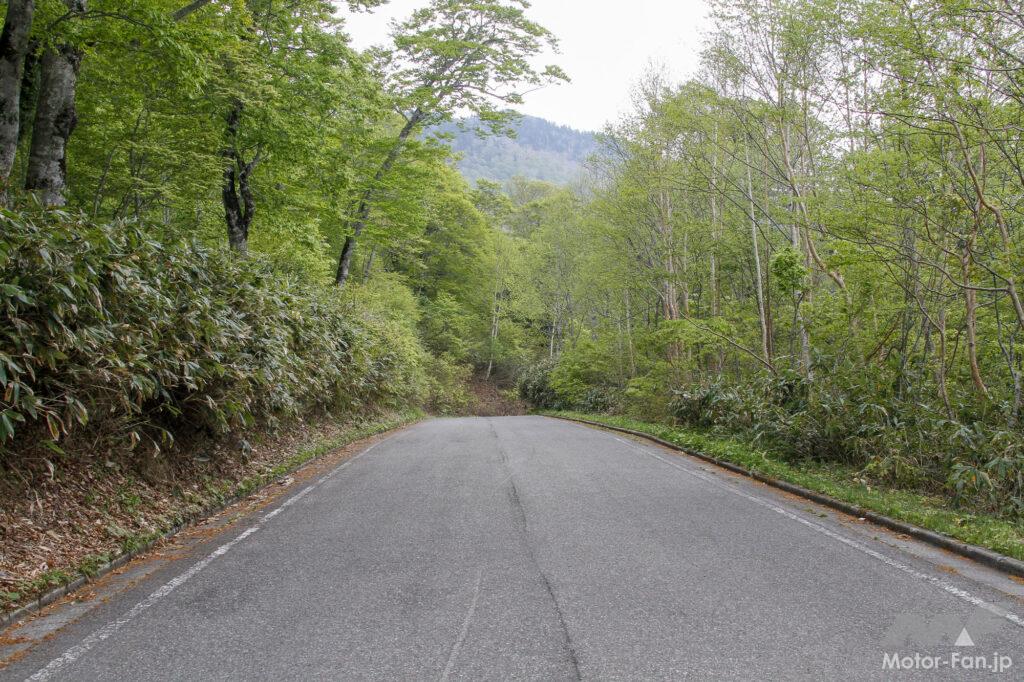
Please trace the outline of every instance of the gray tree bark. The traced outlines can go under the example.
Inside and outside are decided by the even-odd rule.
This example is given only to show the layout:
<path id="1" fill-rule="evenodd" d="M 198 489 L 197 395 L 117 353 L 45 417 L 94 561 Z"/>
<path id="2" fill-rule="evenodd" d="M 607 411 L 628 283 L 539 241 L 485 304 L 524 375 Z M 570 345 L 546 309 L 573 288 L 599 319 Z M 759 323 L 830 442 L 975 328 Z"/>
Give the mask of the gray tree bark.
<path id="1" fill-rule="evenodd" d="M 22 75 L 29 42 L 28 37 L 30 32 L 34 14 L 34 0 L 9 0 L 4 26 L 0 38 L 0 192 L 5 200 L 20 135 Z"/>
<path id="2" fill-rule="evenodd" d="M 766 311 L 763 277 L 758 236 L 758 227 L 755 211 L 749 153 L 749 146 L 744 147 L 746 166 L 747 196 L 749 204 L 749 217 L 752 242 L 752 251 L 755 268 L 755 288 L 761 335 L 761 353 L 766 364 L 770 367 L 773 361 L 771 350 L 771 332 Z"/>
<path id="3" fill-rule="evenodd" d="M 30 40 L 23 66 L 20 92 L 19 133 L 18 144 L 30 138 L 34 113 L 38 98 L 41 55 L 37 52 L 38 41 Z"/>
<path id="4" fill-rule="evenodd" d="M 65 45 L 46 51 L 41 62 L 41 79 L 39 97 L 34 124 L 25 189 L 38 193 L 41 202 L 47 206 L 62 206 L 67 202 L 64 193 L 66 185 L 66 149 L 68 140 L 77 123 L 75 100 L 78 70 L 83 54 L 74 47 Z"/>
<path id="5" fill-rule="evenodd" d="M 81 50 L 71 45 L 65 44 L 49 48 L 45 52 L 40 63 L 41 79 L 32 136 L 26 180 L 26 189 L 37 193 L 42 203 L 47 206 L 63 206 L 66 202 L 66 153 L 68 140 L 78 121 L 75 104 L 78 72 L 83 55 Z M 85 0 L 65 0 L 70 12 L 77 14 L 85 12 L 86 6 Z"/>

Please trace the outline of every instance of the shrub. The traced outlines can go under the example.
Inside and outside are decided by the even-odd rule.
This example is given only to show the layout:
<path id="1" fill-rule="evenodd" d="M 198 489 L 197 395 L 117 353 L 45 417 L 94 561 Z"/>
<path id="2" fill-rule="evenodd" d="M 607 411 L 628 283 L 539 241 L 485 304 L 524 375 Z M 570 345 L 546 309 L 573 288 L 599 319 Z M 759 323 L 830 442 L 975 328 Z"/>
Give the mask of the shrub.
<path id="1" fill-rule="evenodd" d="M 10 457 L 36 425 L 45 425 L 45 444 L 54 449 L 88 422 L 114 444 L 134 447 L 142 443 L 156 447 L 192 430 L 221 433 L 314 410 L 357 410 L 373 405 L 396 406 L 419 399 L 425 383 L 419 343 L 397 324 L 370 313 L 359 315 L 337 294 L 275 271 L 267 262 L 192 243 L 160 241 L 150 229 L 131 223 L 93 224 L 83 217 L 59 211 L 24 213 L 0 211 L 0 455 Z"/>
<path id="2" fill-rule="evenodd" d="M 661 421 L 671 416 L 665 411 L 670 391 L 668 378 L 670 373 L 667 363 L 659 363 L 649 372 L 641 376 L 635 377 L 628 382 L 623 394 L 623 401 L 625 410 L 628 414 L 643 420 L 650 420 Z"/>
<path id="3" fill-rule="evenodd" d="M 714 383 L 709 385 L 697 385 L 674 390 L 671 407 L 672 413 L 678 422 L 694 426 L 707 427 L 719 425 L 736 418 L 743 412 L 743 399 L 737 390 L 729 388 L 719 383 Z"/>
<path id="4" fill-rule="evenodd" d="M 597 387 L 588 387 L 580 394 L 574 402 L 573 408 L 584 412 L 597 413 L 607 413 L 617 411 L 619 407 L 620 399 L 619 391 L 609 387 L 599 386 Z"/>
<path id="5" fill-rule="evenodd" d="M 427 365 L 428 396 L 427 403 L 432 413 L 447 415 L 459 414 L 470 404 L 470 396 L 467 388 L 472 372 L 472 366 L 455 362 L 450 356 L 442 354 L 437 356 L 430 356 Z"/>
<path id="6" fill-rule="evenodd" d="M 596 413 L 612 412 L 618 410 L 621 400 L 620 392 L 616 388 L 605 386 L 592 386 L 582 383 L 564 381 L 564 375 L 558 375 L 558 363 L 547 361 L 521 371 L 518 380 L 518 397 L 537 409 L 568 409 Z"/>
<path id="7" fill-rule="evenodd" d="M 551 360 L 546 360 L 527 367 L 521 371 L 517 381 L 519 397 L 533 407 L 544 409 L 564 409 L 568 407 L 562 401 L 550 383 L 551 375 L 556 363 Z"/>
<path id="8" fill-rule="evenodd" d="M 810 382 L 796 375 L 765 375 L 740 385 L 698 384 L 675 389 L 670 410 L 680 424 L 732 433 L 741 432 L 775 447 L 778 451 L 795 459 L 808 458 L 858 467 L 864 477 L 902 487 L 946 493 L 956 503 L 968 502 L 1008 515 L 1024 514 L 1024 435 L 977 421 L 950 419 L 914 396 L 897 397 L 881 372 L 865 368 L 839 368 Z"/>

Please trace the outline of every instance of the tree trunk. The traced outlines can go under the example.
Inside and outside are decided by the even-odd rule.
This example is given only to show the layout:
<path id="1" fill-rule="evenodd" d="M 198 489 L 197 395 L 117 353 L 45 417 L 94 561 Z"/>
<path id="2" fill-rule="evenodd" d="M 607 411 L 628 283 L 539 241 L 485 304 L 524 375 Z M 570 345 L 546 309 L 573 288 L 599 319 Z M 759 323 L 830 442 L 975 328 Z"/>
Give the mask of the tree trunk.
<path id="1" fill-rule="evenodd" d="M 493 371 L 493 367 L 496 343 L 499 334 L 500 312 L 500 305 L 498 292 L 495 292 L 493 303 L 492 317 L 489 341 L 489 353 L 488 362 L 485 379 L 489 380 Z"/>
<path id="2" fill-rule="evenodd" d="M 25 186 L 28 191 L 35 192 L 45 206 L 63 206 L 66 202 L 65 192 L 67 176 L 67 143 L 77 123 L 77 114 L 75 105 L 78 73 L 83 55 L 81 50 L 69 43 L 47 48 L 40 63 L 41 76 L 39 94 L 34 123 Z M 70 13 L 79 14 L 85 12 L 86 6 L 85 0 L 64 0 Z"/>
<path id="3" fill-rule="evenodd" d="M 751 228 L 752 250 L 755 268 L 755 288 L 761 333 L 761 350 L 765 363 L 771 366 L 770 333 L 766 310 L 762 269 L 758 239 L 758 230 L 755 212 L 749 154 L 749 147 L 745 146 L 746 173 L 750 228 Z"/>
<path id="4" fill-rule="evenodd" d="M 225 166 L 222 193 L 228 236 L 229 245 L 232 250 L 243 255 L 248 253 L 248 245 L 249 229 L 254 215 L 254 198 L 252 194 L 249 178 L 251 167 L 247 166 L 240 170 L 233 161 Z"/>
<path id="5" fill-rule="evenodd" d="M 946 337 L 946 312 L 944 304 L 939 303 L 937 315 L 937 326 L 936 330 L 939 340 L 936 350 L 936 361 L 935 376 L 937 391 L 943 403 L 947 417 L 953 420 L 954 414 L 947 389 L 946 370 L 946 354 L 947 350 Z"/>
<path id="6" fill-rule="evenodd" d="M 351 262 L 358 240 L 370 217 L 376 188 L 397 161 L 406 142 L 419 124 L 423 120 L 424 114 L 417 109 L 409 118 L 400 133 L 396 142 L 378 169 L 374 176 L 372 185 L 363 192 L 356 211 L 352 225 L 352 234 L 347 236 L 339 258 L 335 281 L 338 286 L 344 286 L 350 276 Z"/>
<path id="7" fill-rule="evenodd" d="M 632 329 L 632 320 L 630 300 L 628 286 L 624 291 L 625 313 L 626 336 L 629 355 L 630 367 L 630 380 L 636 376 L 636 367 Z"/>
<path id="8" fill-rule="evenodd" d="M 996 221 L 1007 260 L 1011 262 L 1014 257 L 1014 249 L 1010 237 L 1010 230 L 1001 209 L 986 196 L 985 185 L 987 166 L 986 144 L 978 144 L 978 163 L 981 171 L 976 171 L 968 150 L 968 144 L 958 123 L 951 117 L 948 121 L 953 125 L 964 161 L 964 165 L 976 194 L 977 203 L 974 209 L 976 223 L 980 221 L 980 212 L 985 209 L 992 214 Z M 1012 302 L 1019 326 L 1024 328 L 1024 304 L 1017 290 L 1015 278 L 1011 272 L 1001 277 L 1007 284 L 1006 290 Z"/>
<path id="9" fill-rule="evenodd" d="M 676 261 L 674 251 L 674 238 L 672 220 L 672 209 L 671 198 L 666 190 L 659 190 L 655 197 L 656 213 L 656 226 L 664 253 L 664 278 L 662 284 L 663 294 L 662 309 L 665 320 L 671 321 L 680 320 L 679 296 L 677 288 Z M 672 341 L 666 349 L 668 363 L 674 366 L 678 363 L 682 353 L 680 342 Z"/>
<path id="10" fill-rule="evenodd" d="M 963 248 L 961 262 L 965 300 L 965 322 L 967 342 L 967 350 L 970 372 L 973 383 L 978 393 L 987 398 L 989 394 L 981 374 L 977 356 L 977 336 L 976 331 L 977 319 L 977 291 L 971 287 L 971 271 L 972 259 L 970 245 L 966 244 Z"/>
<path id="11" fill-rule="evenodd" d="M 36 104 L 39 92 L 39 76 L 41 55 L 37 53 L 38 41 L 31 40 L 25 57 L 20 88 L 19 133 L 18 144 L 30 138 Z"/>
<path id="12" fill-rule="evenodd" d="M 664 251 L 664 258 L 665 278 L 663 282 L 664 293 L 663 312 L 666 320 L 678 320 L 680 316 L 679 304 L 676 280 L 676 264 L 674 254 L 674 246 L 671 199 L 666 191 L 660 190 L 656 198 L 657 214 L 657 227 Z"/>
<path id="13" fill-rule="evenodd" d="M 902 250 L 907 261 L 904 287 L 904 296 L 905 306 L 902 313 L 901 330 L 899 346 L 899 362 L 896 380 L 896 394 L 900 399 L 904 398 L 911 384 L 908 376 L 911 350 L 909 343 L 911 332 L 914 326 L 914 312 L 920 299 L 919 282 L 919 260 L 917 254 L 916 233 L 909 221 L 904 225 Z"/>
<path id="14" fill-rule="evenodd" d="M 1014 397 L 1011 413 L 1010 426 L 1013 428 L 1017 428 L 1021 425 L 1022 411 L 1024 411 L 1024 376 L 1024 372 L 1021 371 L 1020 362 L 1018 361 L 1017 368 L 1013 371 Z"/>
<path id="15" fill-rule="evenodd" d="M 717 171 L 718 159 L 718 123 L 716 119 L 714 127 L 711 179 L 712 192 L 710 194 L 711 228 L 711 242 L 709 250 L 709 283 L 711 291 L 711 316 L 716 317 L 720 316 L 721 300 L 716 252 L 720 238 L 720 221 L 717 198 L 714 190 L 718 187 L 718 175 Z M 718 373 L 724 363 L 724 356 L 720 356 L 717 365 Z"/>
<path id="16" fill-rule="evenodd" d="M 75 100 L 78 70 L 82 57 L 81 51 L 67 44 L 46 50 L 41 62 L 41 79 L 39 97 L 34 124 L 26 180 L 26 189 L 37 193 L 44 206 L 63 206 L 66 202 L 65 192 L 67 175 L 66 161 L 67 143 L 77 123 Z"/>
<path id="17" fill-rule="evenodd" d="M 20 101 L 24 65 L 29 43 L 28 38 L 34 16 L 34 0 L 9 0 L 5 21 L 0 39 L 0 196 L 5 202 L 19 139 L 21 106 Z"/>
<path id="18" fill-rule="evenodd" d="M 362 279 L 363 283 L 367 283 L 371 275 L 377 249 L 376 245 L 374 245 L 367 259 L 363 269 Z"/>
<path id="19" fill-rule="evenodd" d="M 225 159 L 222 188 L 222 197 L 225 213 L 229 245 L 232 250 L 243 255 L 247 254 L 249 233 L 255 210 L 255 200 L 250 182 L 252 173 L 262 157 L 258 151 L 251 161 L 246 162 L 237 146 L 237 138 L 243 106 L 240 101 L 235 101 L 227 117 L 227 144 L 223 152 Z"/>
<path id="20" fill-rule="evenodd" d="M 365 225 L 365 221 L 357 221 L 353 234 L 346 237 L 342 250 L 336 275 L 336 284 L 339 286 L 344 286 L 349 277 L 351 266 L 351 262 L 355 249 L 357 240 L 362 230 Z"/>

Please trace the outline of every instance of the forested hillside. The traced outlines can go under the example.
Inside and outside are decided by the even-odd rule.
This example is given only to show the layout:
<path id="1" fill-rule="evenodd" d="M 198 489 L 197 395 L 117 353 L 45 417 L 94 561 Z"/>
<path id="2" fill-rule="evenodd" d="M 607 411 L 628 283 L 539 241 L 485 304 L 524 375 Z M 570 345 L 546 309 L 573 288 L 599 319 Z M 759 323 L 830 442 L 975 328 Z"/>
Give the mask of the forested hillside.
<path id="1" fill-rule="evenodd" d="M 315 409 L 357 409 L 392 404 L 457 401 L 461 378 L 475 365 L 506 364 L 490 342 L 493 265 L 501 235 L 476 205 L 477 195 L 450 166 L 450 151 L 421 133 L 450 119 L 455 110 L 473 110 L 497 129 L 508 121 L 521 89 L 564 78 L 556 66 L 538 72 L 528 62 L 555 39 L 514 4 L 435 1 L 395 27 L 393 48 L 360 55 L 349 46 L 340 14 L 329 1 L 310 0 L 282 6 L 270 0 L 228 6 L 213 2 L 15 2 L 8 3 L 4 29 L 3 134 L 0 144 L 6 193 L 2 252 L 4 335 L 0 380 L 5 386 L 0 436 L 7 459 L 40 441 L 56 453 L 88 429 L 144 452 L 169 446 L 181 428 L 225 432 Z M 353 11 L 380 3 L 353 1 Z"/>
<path id="2" fill-rule="evenodd" d="M 514 134 L 510 136 L 481 136 L 477 134 L 482 122 L 477 117 L 440 127 L 438 131 L 447 137 L 448 143 L 458 156 L 457 166 L 464 178 L 471 183 L 481 179 L 503 183 L 516 177 L 520 177 L 560 184 L 569 184 L 584 178 L 586 159 L 598 149 L 596 135 L 552 123 L 540 118 L 525 116 L 512 123 Z"/>
<path id="3" fill-rule="evenodd" d="M 545 267 L 531 273 L 531 294 L 547 309 L 550 366 L 532 371 L 524 392 L 539 404 L 615 411 L 749 436 L 794 457 L 851 467 L 857 480 L 914 488 L 1018 518 L 1024 508 L 1024 246 L 1024 173 L 1021 130 L 1024 123 L 1024 14 L 1018 6 L 996 0 L 944 3 L 881 0 L 786 2 L 717 2 L 700 77 L 677 85 L 654 70 L 637 85 L 633 113 L 609 127 L 598 179 L 585 197 L 558 191 L 532 205 L 538 216 L 524 234 Z"/>

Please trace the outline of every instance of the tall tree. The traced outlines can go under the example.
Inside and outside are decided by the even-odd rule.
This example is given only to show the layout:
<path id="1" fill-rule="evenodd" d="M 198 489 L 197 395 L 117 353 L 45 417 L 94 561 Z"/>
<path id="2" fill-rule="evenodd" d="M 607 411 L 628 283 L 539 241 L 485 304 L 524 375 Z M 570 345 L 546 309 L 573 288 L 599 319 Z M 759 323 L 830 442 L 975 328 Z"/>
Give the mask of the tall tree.
<path id="1" fill-rule="evenodd" d="M 47 45 L 40 62 L 40 84 L 26 176 L 26 189 L 37 193 L 43 205 L 63 206 L 66 202 L 65 189 L 67 182 L 67 162 L 66 153 L 68 141 L 78 122 L 76 106 L 77 78 L 83 55 L 82 48 L 72 40 L 60 40 L 55 44 Z M 86 12 L 86 0 L 65 0 L 68 13 L 58 21 L 65 24 Z"/>
<path id="2" fill-rule="evenodd" d="M 471 111 L 488 123 L 491 132 L 500 132 L 513 115 L 507 108 L 522 101 L 523 89 L 566 78 L 561 70 L 551 65 L 538 72 L 530 61 L 546 47 L 554 48 L 558 42 L 549 31 L 526 17 L 529 3 L 524 0 L 433 0 L 430 5 L 393 28 L 394 49 L 380 53 L 380 69 L 401 120 L 392 143 L 365 188 L 354 202 L 349 219 L 348 232 L 338 260 L 335 281 L 341 287 L 348 280 L 356 245 L 369 220 L 381 185 L 400 157 L 409 139 L 426 126 L 441 123 L 458 111 Z"/>
<path id="3" fill-rule="evenodd" d="M 35 6 L 34 0 L 9 0 L 2 32 L 0 36 L 0 190 L 6 198 L 9 179 L 14 162 L 20 135 L 20 123 L 22 79 L 25 61 L 29 45 L 29 37 L 34 16 Z"/>

